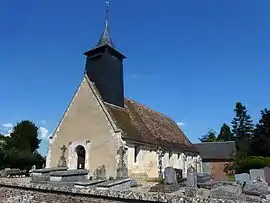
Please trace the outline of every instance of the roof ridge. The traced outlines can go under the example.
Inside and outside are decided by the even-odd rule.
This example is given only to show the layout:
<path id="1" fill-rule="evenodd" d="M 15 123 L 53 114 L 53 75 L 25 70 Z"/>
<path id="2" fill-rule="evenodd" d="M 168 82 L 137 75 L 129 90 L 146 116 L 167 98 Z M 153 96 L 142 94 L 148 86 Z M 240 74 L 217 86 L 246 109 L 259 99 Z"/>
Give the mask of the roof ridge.
<path id="1" fill-rule="evenodd" d="M 118 110 L 125 111 L 125 108 L 112 104 L 104 101 L 103 100 L 104 104 L 105 104 L 112 107 L 113 108 L 120 109 Z"/>
<path id="2" fill-rule="evenodd" d="M 215 141 L 213 142 L 204 142 L 198 143 L 194 143 L 195 145 L 202 144 L 208 144 L 210 143 L 213 144 L 211 143 L 216 144 L 224 143 L 222 144 L 227 143 L 235 143 L 235 141 Z"/>

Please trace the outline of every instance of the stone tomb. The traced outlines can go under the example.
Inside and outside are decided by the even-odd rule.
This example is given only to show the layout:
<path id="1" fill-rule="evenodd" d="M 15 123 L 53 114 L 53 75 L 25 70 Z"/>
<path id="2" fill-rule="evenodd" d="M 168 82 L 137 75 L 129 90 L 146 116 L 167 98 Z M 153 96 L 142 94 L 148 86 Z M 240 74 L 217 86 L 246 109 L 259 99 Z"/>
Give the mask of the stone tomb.
<path id="1" fill-rule="evenodd" d="M 43 182 L 50 181 L 50 174 L 54 172 L 59 172 L 57 171 L 61 172 L 66 171 L 69 169 L 66 167 L 54 167 L 56 168 L 51 168 L 39 169 L 33 170 L 31 174 L 31 182 Z"/>
<path id="2" fill-rule="evenodd" d="M 50 175 L 50 181 L 53 182 L 87 182 L 88 180 L 88 170 L 82 169 L 74 169 L 76 170 L 59 171 L 51 172 Z"/>

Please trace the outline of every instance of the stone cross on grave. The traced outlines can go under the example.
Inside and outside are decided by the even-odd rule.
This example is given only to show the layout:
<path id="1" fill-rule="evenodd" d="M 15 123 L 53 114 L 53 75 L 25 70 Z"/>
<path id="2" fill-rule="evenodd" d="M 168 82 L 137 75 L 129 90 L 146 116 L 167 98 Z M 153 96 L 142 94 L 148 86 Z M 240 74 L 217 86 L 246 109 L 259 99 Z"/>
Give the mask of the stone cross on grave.
<path id="1" fill-rule="evenodd" d="M 158 168 L 159 178 L 163 179 L 161 178 L 163 178 L 162 163 L 162 158 L 164 155 L 164 153 L 162 149 L 160 147 L 157 151 L 158 159 Z"/>
<path id="2" fill-rule="evenodd" d="M 120 146 L 118 150 L 117 151 L 118 156 L 119 154 L 119 158 L 117 166 L 117 178 L 127 178 L 128 176 L 128 170 L 125 162 L 125 158 L 126 150 L 127 150 L 124 146 Z"/>
<path id="3" fill-rule="evenodd" d="M 65 156 L 65 151 L 66 153 L 67 148 L 64 144 L 61 148 L 62 154 L 62 156 Z"/>
<path id="4" fill-rule="evenodd" d="M 58 162 L 57 167 L 67 167 L 66 158 L 65 157 L 65 153 L 67 149 L 68 148 L 64 145 L 60 148 L 62 152 L 62 154 L 59 161 Z"/>

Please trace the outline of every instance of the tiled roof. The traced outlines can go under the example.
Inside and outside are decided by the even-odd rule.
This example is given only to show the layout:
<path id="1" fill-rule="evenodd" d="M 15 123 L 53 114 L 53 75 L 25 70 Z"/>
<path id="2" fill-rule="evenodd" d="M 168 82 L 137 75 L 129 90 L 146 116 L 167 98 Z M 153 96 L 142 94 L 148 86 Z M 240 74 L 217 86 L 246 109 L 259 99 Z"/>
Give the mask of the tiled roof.
<path id="1" fill-rule="evenodd" d="M 194 145 L 197 149 L 199 151 L 200 155 L 203 160 L 231 160 L 234 153 L 236 149 L 235 146 L 235 142 L 233 141 L 229 141 L 225 142 L 206 142 L 195 144 Z"/>
<path id="2" fill-rule="evenodd" d="M 175 122 L 171 119 L 162 114 L 151 109 L 130 99 L 125 99 L 125 108 L 120 108 L 106 103 L 107 108 L 118 126 L 123 132 L 126 139 L 162 147 L 184 152 L 197 152 L 196 148 L 192 144 Z"/>

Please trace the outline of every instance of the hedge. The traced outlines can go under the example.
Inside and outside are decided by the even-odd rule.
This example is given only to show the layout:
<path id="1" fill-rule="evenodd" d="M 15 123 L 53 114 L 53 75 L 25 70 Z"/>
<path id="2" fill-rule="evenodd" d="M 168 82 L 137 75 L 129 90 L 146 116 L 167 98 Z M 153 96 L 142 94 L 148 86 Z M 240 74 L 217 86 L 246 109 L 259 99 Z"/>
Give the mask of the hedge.
<path id="1" fill-rule="evenodd" d="M 250 169 L 260 169 L 266 167 L 270 167 L 270 157 L 255 156 L 251 156 L 239 161 L 238 162 L 236 165 L 236 171 L 240 173 L 248 173 Z"/>

